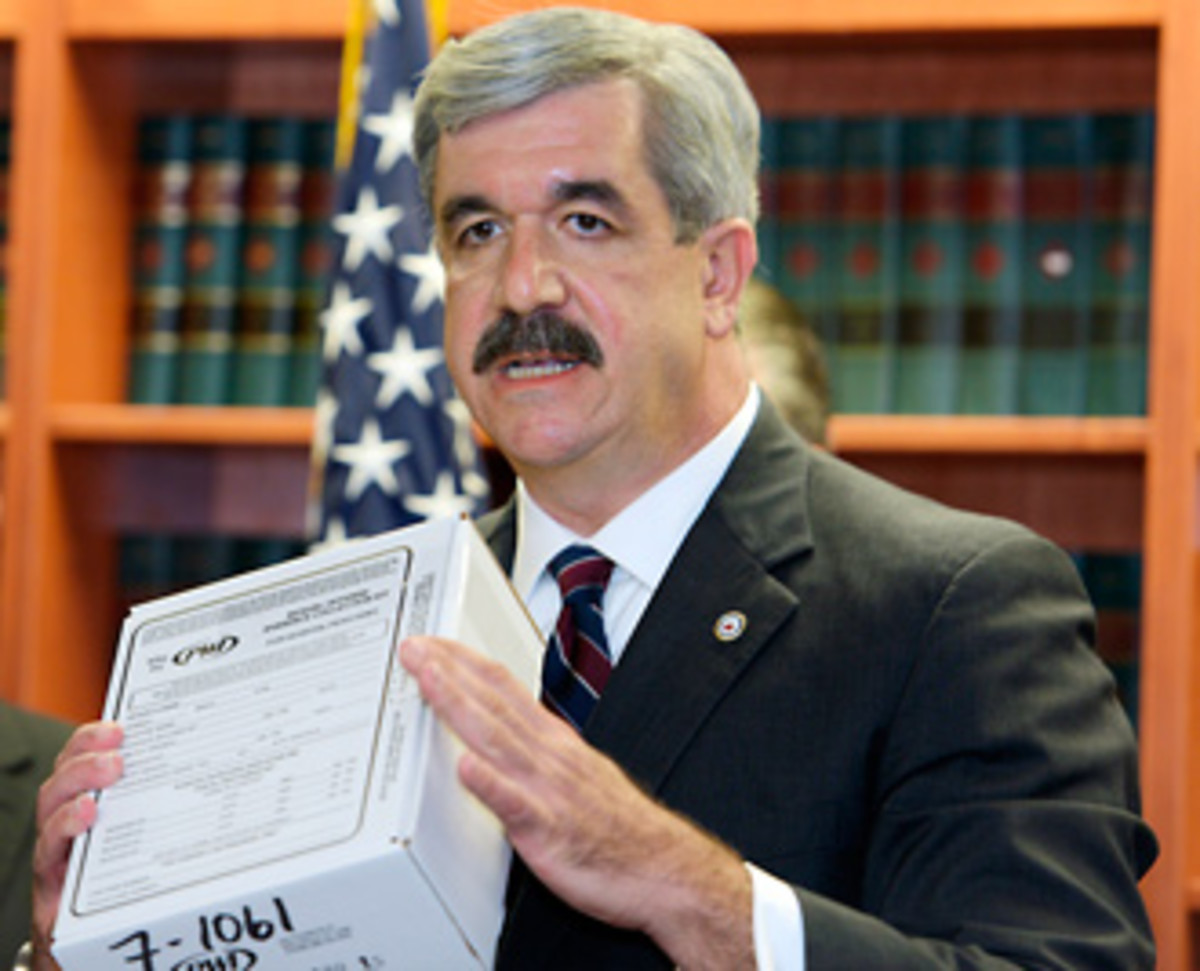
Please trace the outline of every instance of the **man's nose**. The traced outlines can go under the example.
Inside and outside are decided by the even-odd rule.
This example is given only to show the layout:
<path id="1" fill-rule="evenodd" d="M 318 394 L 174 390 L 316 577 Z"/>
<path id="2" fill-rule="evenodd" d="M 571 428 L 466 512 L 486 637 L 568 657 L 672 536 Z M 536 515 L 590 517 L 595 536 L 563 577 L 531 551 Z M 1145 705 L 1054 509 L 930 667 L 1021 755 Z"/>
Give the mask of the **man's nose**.
<path id="1" fill-rule="evenodd" d="M 560 305 L 565 299 L 566 291 L 562 275 L 562 266 L 552 241 L 546 238 L 545 230 L 539 226 L 518 223 L 513 227 L 509 240 L 500 282 L 502 303 L 505 308 L 521 315 L 528 314 L 541 307 Z"/>

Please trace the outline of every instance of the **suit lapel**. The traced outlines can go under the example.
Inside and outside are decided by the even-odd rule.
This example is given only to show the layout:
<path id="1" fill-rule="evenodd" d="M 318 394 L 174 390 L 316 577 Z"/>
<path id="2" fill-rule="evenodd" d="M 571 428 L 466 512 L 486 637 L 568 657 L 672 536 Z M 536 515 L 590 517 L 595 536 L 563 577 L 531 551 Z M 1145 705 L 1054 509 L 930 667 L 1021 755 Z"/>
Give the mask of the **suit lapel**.
<path id="1" fill-rule="evenodd" d="M 585 737 L 615 758 L 636 778 L 653 791 L 660 786 L 695 734 L 750 661 L 768 643 L 773 632 L 796 608 L 794 596 L 764 573 L 761 564 L 736 543 L 732 534 L 720 520 L 697 527 L 680 552 L 642 619 L 587 726 Z M 722 564 L 722 581 L 718 592 L 705 579 L 715 562 Z"/>
<path id="2" fill-rule="evenodd" d="M 738 457 L 680 549 L 617 666 L 585 733 L 591 742 L 617 759 L 636 778 L 653 791 L 659 789 L 691 740 L 755 656 L 770 645 L 772 635 L 798 606 L 794 593 L 771 576 L 771 567 L 811 549 L 806 488 L 807 454 L 766 401 Z"/>

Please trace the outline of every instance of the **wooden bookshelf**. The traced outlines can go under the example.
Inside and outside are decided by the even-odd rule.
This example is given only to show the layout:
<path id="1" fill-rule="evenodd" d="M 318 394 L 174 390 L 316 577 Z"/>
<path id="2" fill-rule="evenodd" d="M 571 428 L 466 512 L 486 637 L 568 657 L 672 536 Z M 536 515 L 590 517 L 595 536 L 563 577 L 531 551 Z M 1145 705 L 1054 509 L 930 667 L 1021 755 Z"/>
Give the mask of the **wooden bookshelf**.
<path id="1" fill-rule="evenodd" d="M 931 32 L 969 30 L 1042 29 L 1075 29 L 1141 26 L 1157 27 L 1162 17 L 1164 0 L 1056 0 L 1053 4 L 1036 0 L 1016 0 L 1003 4 L 950 0 L 908 0 L 904 3 L 887 4 L 870 0 L 757 0 L 752 4 L 725 4 L 705 0 L 584 0 L 576 5 L 609 9 L 651 19 L 684 22 L 712 34 L 728 37 L 756 34 L 833 33 L 844 32 Z M 522 0 L 457 0 L 449 5 L 451 33 L 464 33 L 511 12 L 549 4 Z"/>
<path id="2" fill-rule="evenodd" d="M 298 536 L 303 527 L 312 416 L 304 411 L 255 412 L 133 407 L 124 404 L 136 120 L 158 110 L 335 113 L 346 0 L 0 0 L 0 99 L 8 99 L 14 122 L 9 293 L 7 403 L 0 411 L 4 512 L 0 537 L 0 695 L 79 720 L 98 712 L 117 621 L 116 537 L 140 529 L 209 529 Z M 1200 83 L 1200 6 L 1193 0 L 804 0 L 763 0 L 741 5 L 709 0 L 611 0 L 603 6 L 695 24 L 725 42 L 771 114 L 1157 108 L 1158 130 L 1149 415 L 1144 419 L 944 419 L 845 417 L 832 424 L 832 447 L 862 466 L 955 504 L 1015 516 L 1070 547 L 1142 551 L 1144 559 L 1141 731 L 1145 808 L 1165 848 L 1146 886 L 1165 971 L 1200 970 L 1200 806 L 1189 780 L 1200 777 L 1200 341 L 1200 187 L 1194 179 L 1200 132 L 1194 118 Z M 450 29 L 461 33 L 536 0 L 450 0 Z"/>
<path id="3" fill-rule="evenodd" d="M 102 0 L 65 0 L 65 27 L 71 37 L 80 40 L 154 40 L 207 39 L 259 41 L 265 39 L 340 39 L 346 27 L 349 5 L 335 0 L 212 0 Z"/>
<path id="4" fill-rule="evenodd" d="M 55 441 L 63 442 L 109 444 L 120 443 L 171 444 L 184 445 L 225 444 L 264 448 L 307 448 L 312 439 L 314 414 L 308 409 L 286 408 L 147 406 L 93 404 L 89 405 L 66 405 L 55 409 L 51 421 Z"/>
<path id="5" fill-rule="evenodd" d="M 974 455 L 979 454 L 1006 455 L 1019 457 L 1033 454 L 1051 454 L 1065 456 L 1142 456 L 1147 444 L 1147 420 L 1137 417 L 1100 419 L 1067 417 L 1035 418 L 1007 417 L 977 417 L 861 416 L 837 415 L 830 420 L 829 437 L 833 450 L 846 454 L 873 452 Z"/>
<path id="6" fill-rule="evenodd" d="M 1142 549 L 1147 422 L 1143 419 L 1028 418 L 988 417 L 835 416 L 829 424 L 829 446 L 843 457 L 898 484 L 951 505 L 1019 520 L 1068 549 L 1118 552 Z"/>

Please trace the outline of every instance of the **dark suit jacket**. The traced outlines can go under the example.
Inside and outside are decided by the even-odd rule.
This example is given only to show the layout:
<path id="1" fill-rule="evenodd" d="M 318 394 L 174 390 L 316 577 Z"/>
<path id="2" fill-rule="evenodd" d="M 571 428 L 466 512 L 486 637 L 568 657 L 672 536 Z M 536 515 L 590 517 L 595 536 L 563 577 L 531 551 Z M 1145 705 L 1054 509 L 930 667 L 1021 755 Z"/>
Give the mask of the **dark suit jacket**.
<path id="1" fill-rule="evenodd" d="M 616 668 L 584 734 L 663 802 L 695 819 L 763 869 L 793 884 L 803 907 L 809 971 L 1012 966 L 1123 971 L 1153 967 L 1153 948 L 1137 882 L 1157 853 L 1153 837 L 1139 818 L 1134 740 L 1109 676 L 1092 651 L 1093 615 L 1075 570 L 1064 553 L 1016 524 L 951 510 L 902 491 L 803 444 L 766 402 L 745 444 L 679 551 Z M 569 969 L 670 967 L 646 938 L 586 920 L 553 897 L 517 863 L 496 967 Z M 515 516 L 510 505 L 480 523 L 502 564 L 512 564 Z M 716 620 L 731 610 L 746 615 L 745 634 L 730 642 L 714 636 Z"/>
<path id="2" fill-rule="evenodd" d="M 0 700 L 0 968 L 8 968 L 20 944 L 29 939 L 32 854 L 35 837 L 35 812 L 38 789 L 53 768 L 54 760 L 70 733 L 70 728 L 65 724 L 12 707 Z"/>

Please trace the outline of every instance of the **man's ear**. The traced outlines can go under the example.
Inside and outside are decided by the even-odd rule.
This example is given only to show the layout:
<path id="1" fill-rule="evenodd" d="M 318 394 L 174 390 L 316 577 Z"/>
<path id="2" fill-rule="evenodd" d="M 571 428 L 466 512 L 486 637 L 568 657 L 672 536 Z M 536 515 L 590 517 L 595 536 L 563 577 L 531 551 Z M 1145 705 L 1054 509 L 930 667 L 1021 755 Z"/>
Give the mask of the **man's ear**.
<path id="1" fill-rule="evenodd" d="M 717 223 L 705 230 L 700 239 L 700 245 L 704 260 L 704 297 L 706 309 L 706 329 L 710 337 L 723 337 L 735 328 L 743 290 L 757 262 L 758 254 L 755 233 L 750 223 L 744 219 L 733 218 Z"/>

